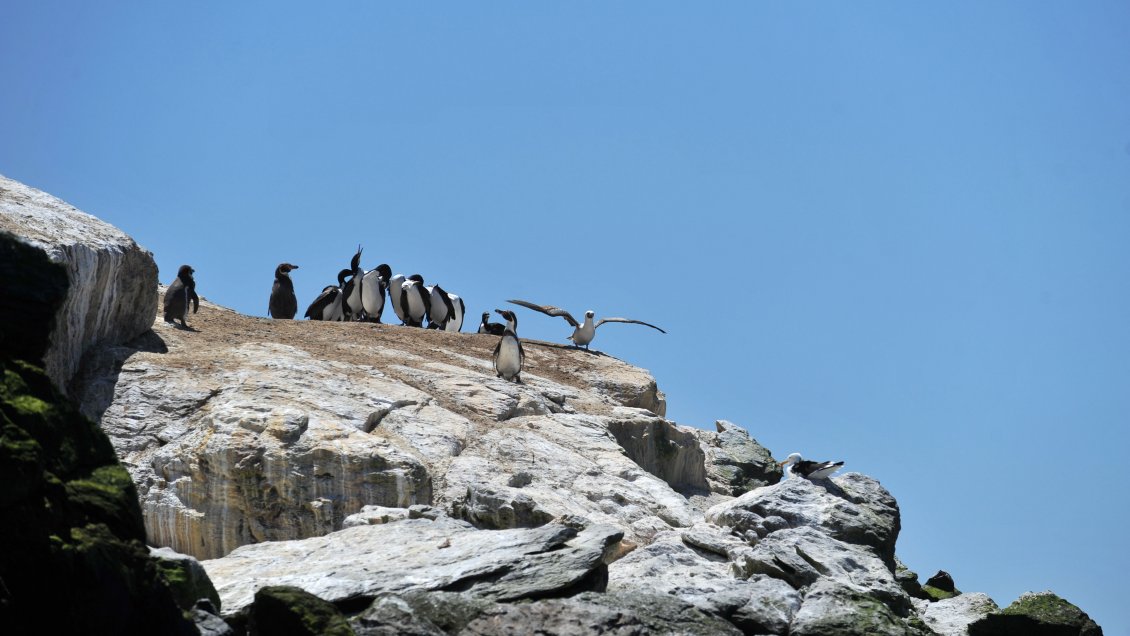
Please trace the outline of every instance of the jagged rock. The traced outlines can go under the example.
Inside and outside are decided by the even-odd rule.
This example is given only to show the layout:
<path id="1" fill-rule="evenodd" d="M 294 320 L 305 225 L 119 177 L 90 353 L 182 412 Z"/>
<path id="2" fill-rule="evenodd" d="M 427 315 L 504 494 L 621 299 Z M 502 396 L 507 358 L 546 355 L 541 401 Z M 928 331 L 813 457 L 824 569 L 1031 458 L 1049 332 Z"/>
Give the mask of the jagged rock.
<path id="1" fill-rule="evenodd" d="M 759 488 L 728 502 L 716 505 L 706 512 L 706 520 L 717 525 L 730 526 L 754 539 L 764 537 L 778 530 L 803 526 L 816 526 L 826 531 L 833 537 L 849 543 L 870 546 L 893 569 L 894 547 L 900 527 L 899 509 L 895 500 L 875 479 L 856 473 L 847 473 L 834 479 L 815 482 L 800 478 L 787 479 L 774 486 Z"/>
<path id="2" fill-rule="evenodd" d="M 153 323 L 157 307 L 153 291 L 157 283 L 157 267 L 151 255 L 120 230 L 46 193 L 0 175 L 0 231 L 7 232 L 42 251 L 52 261 L 64 265 L 69 284 L 64 302 L 54 316 L 51 344 L 43 360 L 47 374 L 61 391 L 68 394 L 71 380 L 79 370 L 83 355 L 92 345 L 125 343 L 144 333 Z"/>
<path id="3" fill-rule="evenodd" d="M 896 556 L 895 559 L 895 576 L 896 580 L 906 593 L 913 598 L 924 599 L 929 597 L 922 591 L 922 587 L 918 579 L 917 573 L 911 570 Z"/>
<path id="4" fill-rule="evenodd" d="M 219 616 L 219 612 L 215 605 L 208 599 L 199 599 L 191 611 L 191 617 L 200 636 L 236 636 L 236 631 L 225 621 Z"/>
<path id="5" fill-rule="evenodd" d="M 639 548 L 609 566 L 608 593 L 616 595 L 627 593 L 650 593 L 674 597 L 691 604 L 707 613 L 729 621 L 747 633 L 786 634 L 791 620 L 801 603 L 801 595 L 783 581 L 755 574 L 745 579 L 735 577 L 727 560 L 713 552 L 702 552 L 686 542 L 686 533 L 668 532 L 657 537 L 651 544 Z M 704 531 L 700 529 L 696 535 L 701 541 Z"/>
<path id="6" fill-rule="evenodd" d="M 452 516 L 468 521 L 478 527 L 488 529 L 499 529 L 541 526 L 555 518 L 539 506 L 537 502 L 517 488 L 479 484 L 472 484 L 467 487 L 467 493 L 464 499 L 454 501 L 452 505 Z"/>
<path id="7" fill-rule="evenodd" d="M 351 527 L 329 535 L 296 541 L 274 542 L 243 546 L 225 557 L 202 563 L 220 593 L 225 616 L 238 613 L 251 602 L 255 590 L 266 585 L 295 585 L 331 602 L 416 590 L 467 591 L 476 596 L 502 601 L 566 594 L 587 589 L 604 590 L 607 574 L 604 558 L 622 538 L 622 532 L 607 526 L 592 526 L 581 529 L 554 523 L 531 529 L 477 530 L 467 523 L 441 516 L 435 520 L 412 519 L 385 524 Z"/>
<path id="8" fill-rule="evenodd" d="M 968 636 L 1102 636 L 1102 629 L 1081 609 L 1049 591 L 1037 593 L 1026 593 L 1002 611 L 989 614 L 969 625 Z"/>
<path id="9" fill-rule="evenodd" d="M 770 452 L 755 441 L 744 428 L 725 420 L 717 420 L 715 424 L 716 432 L 694 430 L 706 455 L 706 479 L 711 491 L 730 496 L 739 496 L 753 489 L 778 483 L 783 475 L 781 468 L 773 459 Z"/>
<path id="10" fill-rule="evenodd" d="M 630 458 L 646 471 L 659 478 L 680 493 L 707 490 L 705 456 L 694 430 L 688 427 L 680 427 L 662 418 L 644 415 L 640 411 L 619 410 L 622 416 L 608 420 L 608 429 Z"/>
<path id="11" fill-rule="evenodd" d="M 352 636 L 354 632 L 340 611 L 333 605 L 299 588 L 288 586 L 270 586 L 259 589 L 255 594 L 254 603 L 251 607 L 248 625 L 248 636 L 272 636 L 282 634 L 297 636 Z"/>
<path id="12" fill-rule="evenodd" d="M 944 592 L 956 593 L 957 591 L 955 584 L 951 575 L 943 570 L 939 570 L 938 572 L 927 580 L 926 585 L 936 588 Z"/>
<path id="13" fill-rule="evenodd" d="M 896 615 L 888 606 L 871 596 L 827 578 L 817 581 L 809 588 L 788 632 L 792 636 L 907 636 L 929 634 L 925 630 Z"/>
<path id="14" fill-rule="evenodd" d="M 200 599 L 207 599 L 217 611 L 221 604 L 219 596 L 203 567 L 198 560 L 188 555 L 178 553 L 168 548 L 149 548 L 150 555 L 155 561 L 162 578 L 172 591 L 174 599 L 183 610 L 193 610 Z"/>
<path id="15" fill-rule="evenodd" d="M 999 609 L 995 602 L 989 597 L 982 593 L 968 593 L 935 602 L 927 603 L 920 613 L 926 625 L 940 636 L 966 636 L 969 625 Z"/>

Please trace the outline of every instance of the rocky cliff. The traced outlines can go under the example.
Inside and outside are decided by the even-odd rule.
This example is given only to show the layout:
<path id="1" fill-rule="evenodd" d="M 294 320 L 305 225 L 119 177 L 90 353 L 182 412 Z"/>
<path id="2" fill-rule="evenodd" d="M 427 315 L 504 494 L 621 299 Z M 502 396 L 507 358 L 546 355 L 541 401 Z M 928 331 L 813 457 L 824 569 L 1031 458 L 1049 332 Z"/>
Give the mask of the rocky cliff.
<path id="1" fill-rule="evenodd" d="M 120 343 L 140 335 L 151 327 L 156 309 L 156 300 L 153 294 L 157 281 L 157 268 L 152 256 L 127 235 L 116 228 L 50 195 L 0 175 L 0 229 L 43 251 L 50 260 L 64 266 L 69 285 L 62 305 L 55 314 L 50 347 L 42 361 L 47 374 L 61 391 L 68 392 L 70 381 L 79 370 L 83 354 L 93 345 Z"/>
<path id="2" fill-rule="evenodd" d="M 1084 613 L 1059 598 L 1037 595 L 1001 610 L 985 595 L 958 592 L 947 575 L 924 587 L 895 557 L 901 516 L 895 498 L 873 478 L 851 472 L 822 482 L 782 478 L 770 454 L 740 427 L 723 421 L 709 432 L 665 420 L 665 399 L 648 373 L 609 356 L 528 340 L 524 385 L 502 382 L 491 371 L 493 337 L 388 326 L 259 319 L 204 302 L 189 331 L 161 323 L 137 336 L 125 332 L 86 351 L 70 392 L 85 414 L 99 421 L 136 487 L 148 542 L 193 556 L 156 551 L 183 606 L 198 596 L 195 627 L 202 633 L 236 633 L 481 634 L 959 634 L 1031 629 L 1057 634 L 1101 634 Z M 130 325 L 153 324 L 159 291 L 153 282 L 133 309 Z M 122 282 L 101 281 L 89 295 L 107 302 L 104 290 Z M 226 624 L 208 613 L 219 599 Z"/>

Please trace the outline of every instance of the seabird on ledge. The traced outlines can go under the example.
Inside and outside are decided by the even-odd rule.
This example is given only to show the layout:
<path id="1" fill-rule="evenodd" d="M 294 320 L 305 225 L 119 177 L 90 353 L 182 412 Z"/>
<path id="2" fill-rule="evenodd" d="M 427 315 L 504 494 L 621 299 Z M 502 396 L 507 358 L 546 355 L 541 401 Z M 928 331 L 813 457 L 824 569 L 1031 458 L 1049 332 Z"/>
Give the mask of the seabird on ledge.
<path id="1" fill-rule="evenodd" d="M 823 462 L 804 460 L 800 453 L 792 453 L 787 458 L 779 464 L 785 471 L 786 478 L 792 473 L 810 479 L 825 479 L 844 465 L 844 461 L 833 462 L 829 461 Z"/>
<path id="2" fill-rule="evenodd" d="M 506 302 L 518 305 L 552 316 L 564 318 L 574 329 L 573 333 L 568 338 L 578 347 L 583 346 L 587 349 L 594 338 L 598 327 L 605 323 L 628 323 L 645 325 L 666 334 L 664 330 L 652 324 L 637 320 L 618 317 L 606 317 L 593 324 L 594 311 L 590 310 L 585 313 L 585 319 L 583 323 L 579 323 L 568 311 L 554 306 L 547 305 L 543 306 L 523 300 L 511 299 Z"/>

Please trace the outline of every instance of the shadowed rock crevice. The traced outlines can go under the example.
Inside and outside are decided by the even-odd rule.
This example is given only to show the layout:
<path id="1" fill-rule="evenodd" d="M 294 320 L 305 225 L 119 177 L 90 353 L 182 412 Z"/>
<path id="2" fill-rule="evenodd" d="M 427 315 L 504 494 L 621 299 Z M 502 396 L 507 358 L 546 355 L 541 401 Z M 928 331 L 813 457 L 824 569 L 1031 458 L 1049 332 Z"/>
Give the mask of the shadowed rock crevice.
<path id="1" fill-rule="evenodd" d="M 608 422 L 608 429 L 630 459 L 646 471 L 661 479 L 677 491 L 686 494 L 706 491 L 708 487 L 706 479 L 705 456 L 694 433 L 690 430 L 659 418 L 634 417 L 630 419 L 614 419 Z"/>

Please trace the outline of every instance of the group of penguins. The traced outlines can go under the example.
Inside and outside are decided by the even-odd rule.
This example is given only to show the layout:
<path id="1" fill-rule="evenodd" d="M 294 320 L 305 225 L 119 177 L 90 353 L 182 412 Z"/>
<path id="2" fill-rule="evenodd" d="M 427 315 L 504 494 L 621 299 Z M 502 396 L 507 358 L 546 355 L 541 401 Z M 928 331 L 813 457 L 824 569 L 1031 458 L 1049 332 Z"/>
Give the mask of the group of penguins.
<path id="1" fill-rule="evenodd" d="M 439 285 L 425 286 L 423 277 L 418 274 L 393 276 L 391 268 L 385 263 L 367 272 L 360 265 L 362 249 L 359 245 L 348 269 L 342 269 L 337 276 L 338 286 L 326 286 L 303 315 L 310 320 L 380 322 L 384 311 L 386 294 L 397 316 L 404 326 L 428 328 L 456 332 L 462 329 L 466 305 L 459 296 L 445 291 Z M 496 373 L 507 381 L 521 382 L 520 374 L 525 355 L 516 333 L 517 318 L 512 311 L 495 310 L 508 322 L 504 324 L 489 322 L 489 312 L 483 312 L 478 332 L 502 336 L 493 353 Z M 195 289 L 194 269 L 187 264 L 179 268 L 176 280 L 169 285 L 164 298 L 164 321 L 175 324 L 176 318 L 187 328 L 186 316 L 191 305 L 194 314 L 199 308 L 199 298 Z M 299 266 L 283 262 L 277 266 L 268 306 L 268 314 L 274 319 L 293 319 L 299 309 L 290 272 Z"/>
<path id="2" fill-rule="evenodd" d="M 425 287 L 422 275 L 393 276 L 387 263 L 367 272 L 360 267 L 361 246 L 351 260 L 351 268 L 339 271 L 337 286 L 326 286 L 306 311 L 305 317 L 312 320 L 381 322 L 386 293 L 403 325 L 422 327 L 426 318 L 429 328 L 457 332 L 461 330 L 465 305 L 459 296 L 448 293 L 437 285 Z M 513 311 L 495 309 L 507 321 L 505 325 L 488 321 L 489 312 L 483 312 L 478 333 L 502 336 L 493 352 L 494 367 L 498 377 L 521 384 L 520 375 L 524 361 L 524 350 L 516 333 L 517 318 Z M 183 327 L 188 328 L 186 318 L 190 304 L 195 314 L 199 308 L 199 298 L 195 290 L 194 268 L 184 264 L 178 271 L 177 278 L 169 285 L 164 298 L 164 320 L 170 324 L 179 318 Z M 569 338 L 577 346 L 587 346 L 595 336 L 596 327 L 607 322 L 642 324 L 666 334 L 661 328 L 646 322 L 624 318 L 604 318 L 593 324 L 594 311 L 586 311 L 584 323 L 579 323 L 566 311 L 557 307 L 537 305 L 523 300 L 507 301 L 552 316 L 564 318 L 575 330 Z M 299 267 L 288 262 L 277 266 L 268 308 L 269 316 L 278 319 L 294 319 L 298 306 L 289 272 Z M 784 469 L 786 477 L 793 474 L 810 479 L 825 479 L 844 466 L 844 462 L 806 460 L 797 452 L 778 464 Z"/>

